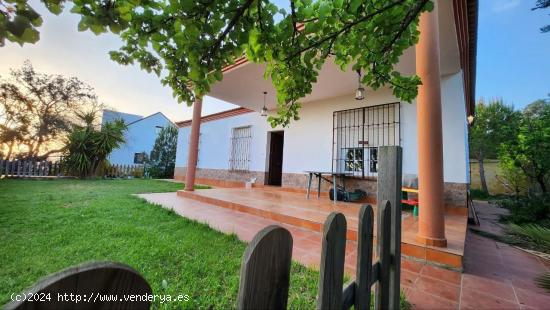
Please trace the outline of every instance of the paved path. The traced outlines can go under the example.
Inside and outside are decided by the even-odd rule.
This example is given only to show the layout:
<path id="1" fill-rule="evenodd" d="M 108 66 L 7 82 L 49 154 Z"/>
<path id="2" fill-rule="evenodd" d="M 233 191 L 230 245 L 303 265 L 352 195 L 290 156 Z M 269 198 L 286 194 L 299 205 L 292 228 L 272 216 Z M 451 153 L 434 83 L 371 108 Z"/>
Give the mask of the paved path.
<path id="1" fill-rule="evenodd" d="M 402 259 L 402 288 L 415 309 L 550 309 L 550 296 L 533 284 L 533 278 L 548 270 L 548 264 L 529 254 L 509 246 L 478 235 L 469 231 L 467 235 L 465 254 L 465 272 L 461 273 L 423 264 L 407 259 Z M 276 224 L 287 228 L 294 237 L 293 259 L 313 268 L 320 264 L 321 235 L 313 231 L 279 223 L 275 221 L 177 196 L 176 193 L 141 194 L 138 195 L 151 202 L 173 210 L 182 216 L 206 223 L 216 230 L 228 233 L 235 233 L 242 241 L 250 241 L 258 231 L 268 225 Z M 496 222 L 500 209 L 484 203 L 478 207 L 481 222 L 480 229 L 500 234 L 501 229 Z M 350 274 L 354 273 L 356 261 L 356 242 L 348 241 L 346 245 L 346 257 L 345 268 Z"/>

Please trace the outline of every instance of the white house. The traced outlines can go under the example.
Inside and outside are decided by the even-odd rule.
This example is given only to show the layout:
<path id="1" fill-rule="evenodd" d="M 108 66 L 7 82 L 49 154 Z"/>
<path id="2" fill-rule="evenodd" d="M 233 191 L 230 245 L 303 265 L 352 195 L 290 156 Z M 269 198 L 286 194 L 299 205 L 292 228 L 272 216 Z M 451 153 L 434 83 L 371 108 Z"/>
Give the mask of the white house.
<path id="1" fill-rule="evenodd" d="M 127 165 L 134 164 L 141 164 L 143 159 L 142 153 L 149 155 L 153 148 L 156 139 L 161 129 L 167 126 L 174 126 L 176 125 L 162 113 L 158 112 L 145 117 L 137 115 L 107 110 L 103 110 L 102 124 L 118 119 L 122 119 L 127 126 L 127 130 L 125 134 L 125 143 L 120 147 L 112 152 L 108 159 L 110 163 L 115 164 Z"/>
<path id="2" fill-rule="evenodd" d="M 237 105 L 241 108 L 201 117 L 202 100 L 194 102 L 194 115 L 192 120 L 180 122 L 175 178 L 187 181 L 186 190 L 193 190 L 192 183 L 196 182 L 226 186 L 244 186 L 245 181 L 256 178 L 256 186 L 280 186 L 303 190 L 308 182 L 304 170 L 351 173 L 347 181 L 350 188 L 365 188 L 370 195 L 375 194 L 378 156 L 377 147 L 387 145 L 400 145 L 403 150 L 403 173 L 417 175 L 421 208 L 418 238 L 427 245 L 446 246 L 443 218 L 445 212 L 465 213 L 469 180 L 468 143 L 468 121 L 474 113 L 476 43 L 477 25 L 477 1 L 469 0 L 438 1 L 434 12 L 423 14 L 420 19 L 420 39 L 417 45 L 406 50 L 396 68 L 405 75 L 419 75 L 423 83 L 419 90 L 419 96 L 412 102 L 400 102 L 387 87 L 375 91 L 368 89 L 364 100 L 354 100 L 358 80 L 357 73 L 351 70 L 343 72 L 332 62 L 325 63 L 311 93 L 301 100 L 300 120 L 292 122 L 287 128 L 272 128 L 260 113 L 264 104 L 264 92 L 268 92 L 265 105 L 269 113 L 275 113 L 276 104 L 275 93 L 270 81 L 263 78 L 264 67 L 241 58 L 225 69 L 223 80 L 214 85 L 208 95 Z"/>

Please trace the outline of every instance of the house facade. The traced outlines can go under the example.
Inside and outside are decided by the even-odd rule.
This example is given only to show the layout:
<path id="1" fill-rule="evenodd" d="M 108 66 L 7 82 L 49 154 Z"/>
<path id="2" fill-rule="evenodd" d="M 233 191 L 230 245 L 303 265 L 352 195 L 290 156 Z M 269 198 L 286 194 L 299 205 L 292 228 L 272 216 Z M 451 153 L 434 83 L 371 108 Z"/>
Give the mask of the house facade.
<path id="1" fill-rule="evenodd" d="M 307 177 L 304 171 L 331 171 L 344 172 L 350 175 L 346 181 L 349 188 L 362 188 L 372 195 L 376 193 L 376 172 L 377 147 L 385 145 L 400 145 L 403 149 L 403 175 L 418 176 L 417 103 L 401 102 L 392 95 L 391 90 L 387 89 L 367 93 L 364 101 L 356 101 L 352 90 L 342 96 L 305 103 L 300 111 L 300 120 L 293 122 L 286 128 L 273 128 L 259 112 L 246 108 L 240 108 L 202 117 L 196 178 L 199 182 L 217 185 L 244 187 L 246 181 L 255 179 L 255 186 L 269 185 L 305 189 L 307 185 Z M 464 99 L 462 73 L 459 72 L 442 78 L 443 161 L 446 203 L 455 206 L 465 206 L 469 172 L 466 104 Z M 175 179 L 185 180 L 191 121 L 176 123 L 179 127 Z M 328 191 L 329 183 L 324 182 L 322 191 Z"/>
<path id="2" fill-rule="evenodd" d="M 139 164 L 143 163 L 144 154 L 149 156 L 153 148 L 156 139 L 161 129 L 167 126 L 174 126 L 176 125 L 162 113 L 158 112 L 145 117 L 137 115 L 107 110 L 103 110 L 102 124 L 113 121 L 116 119 L 122 119 L 127 126 L 127 130 L 125 134 L 125 143 L 111 153 L 108 159 L 111 164 L 126 165 Z"/>
<path id="3" fill-rule="evenodd" d="M 244 186 L 245 182 L 253 180 L 255 186 L 279 186 L 295 190 L 304 190 L 307 185 L 306 170 L 347 173 L 346 187 L 364 189 L 373 199 L 376 192 L 378 146 L 399 145 L 403 150 L 403 174 L 419 189 L 420 210 L 418 240 L 426 245 L 445 246 L 444 225 L 445 212 L 466 213 L 469 178 L 468 145 L 468 121 L 474 115 L 476 41 L 477 27 L 477 0 L 438 0 L 434 11 L 422 14 L 419 25 L 420 37 L 418 44 L 408 49 L 400 59 L 396 69 L 405 75 L 418 75 L 422 80 L 417 99 L 412 102 L 403 102 L 397 99 L 389 88 L 367 89 L 364 101 L 354 99 L 359 77 L 353 70 L 341 71 L 331 60 L 325 63 L 310 94 L 301 100 L 300 120 L 294 121 L 287 127 L 272 128 L 260 113 L 265 105 L 269 114 L 276 113 L 276 95 L 270 81 L 263 78 L 264 66 L 241 59 L 224 69 L 224 79 L 211 87 L 210 96 L 238 105 L 238 109 L 201 117 L 202 100 L 195 100 L 193 119 L 178 123 L 179 131 L 175 178 L 186 181 L 186 190 L 192 191 L 195 182 L 224 186 Z M 326 183 L 321 190 L 326 191 L 331 184 Z"/>

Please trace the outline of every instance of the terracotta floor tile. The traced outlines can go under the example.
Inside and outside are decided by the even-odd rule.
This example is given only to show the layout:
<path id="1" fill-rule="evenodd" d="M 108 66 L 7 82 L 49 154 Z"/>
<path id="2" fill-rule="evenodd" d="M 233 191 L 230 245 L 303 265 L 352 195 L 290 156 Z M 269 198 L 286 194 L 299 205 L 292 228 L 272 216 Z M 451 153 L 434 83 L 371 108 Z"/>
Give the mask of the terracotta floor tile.
<path id="1" fill-rule="evenodd" d="M 415 282 L 416 282 L 419 277 L 419 275 L 420 274 L 409 271 L 402 269 L 401 272 L 401 277 L 400 281 L 402 285 L 414 287 Z"/>
<path id="2" fill-rule="evenodd" d="M 435 310 L 454 309 L 458 309 L 458 303 L 447 300 L 439 297 L 432 294 L 426 293 L 417 289 L 413 289 L 406 293 L 407 299 L 411 304 L 413 309 L 422 309 L 428 310 L 432 309 Z"/>
<path id="3" fill-rule="evenodd" d="M 428 293 L 444 298 L 453 302 L 458 302 L 460 295 L 460 285 L 455 285 L 439 280 L 433 278 L 420 275 L 414 284 L 415 289 L 421 290 Z"/>
<path id="4" fill-rule="evenodd" d="M 456 285 L 460 285 L 462 276 L 460 272 L 454 271 L 433 266 L 427 264 L 422 270 L 421 275 L 428 276 L 434 278 Z"/>
<path id="5" fill-rule="evenodd" d="M 523 289 L 519 288 L 515 288 L 515 291 L 520 304 L 526 306 L 541 309 L 550 309 L 550 295 L 546 294 L 542 294 Z"/>
<path id="6" fill-rule="evenodd" d="M 402 258 L 401 262 L 401 266 L 403 270 L 406 270 L 411 271 L 416 273 L 420 273 L 422 269 L 425 265 L 422 263 L 418 262 L 408 259 Z"/>
<path id="7" fill-rule="evenodd" d="M 294 246 L 302 249 L 311 254 L 318 253 L 320 253 L 322 245 L 318 242 L 309 241 L 308 239 L 300 239 L 302 240 L 297 240 L 294 242 Z"/>
<path id="8" fill-rule="evenodd" d="M 496 281 L 489 279 L 469 274 L 464 274 L 463 277 L 462 285 L 464 289 L 470 289 L 476 291 L 482 292 L 486 294 L 495 296 L 496 297 L 514 302 L 516 301 L 514 291 L 512 286 L 508 279 L 504 282 Z"/>
<path id="9" fill-rule="evenodd" d="M 466 288 L 462 289 L 461 299 L 460 303 L 461 309 L 484 310 L 486 309 L 491 310 L 498 310 L 519 309 L 519 304 L 508 300 L 504 300 L 492 295 L 482 294 L 482 290 L 478 290 Z"/>
<path id="10" fill-rule="evenodd" d="M 536 277 L 530 278 L 531 277 L 519 276 L 512 276 L 510 279 L 512 284 L 514 288 L 518 288 L 527 290 L 533 292 L 542 294 L 546 294 L 546 292 L 544 289 L 537 286 L 535 280 Z"/>

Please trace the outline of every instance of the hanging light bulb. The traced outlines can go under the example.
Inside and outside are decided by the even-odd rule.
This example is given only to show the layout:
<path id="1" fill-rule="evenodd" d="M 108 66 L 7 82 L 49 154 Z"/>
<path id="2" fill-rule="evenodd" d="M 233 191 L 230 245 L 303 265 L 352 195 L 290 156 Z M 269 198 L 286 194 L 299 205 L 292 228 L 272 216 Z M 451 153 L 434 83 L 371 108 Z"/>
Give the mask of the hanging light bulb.
<path id="1" fill-rule="evenodd" d="M 266 98 L 267 92 L 265 91 L 263 92 L 264 96 L 264 104 L 262 109 L 261 110 L 261 116 L 266 117 L 268 112 L 268 111 L 266 107 Z"/>
<path id="2" fill-rule="evenodd" d="M 358 100 L 363 100 L 365 97 L 365 88 L 362 86 L 361 81 L 361 71 L 359 70 L 357 70 L 358 78 L 358 87 L 355 94 L 355 99 Z"/>

